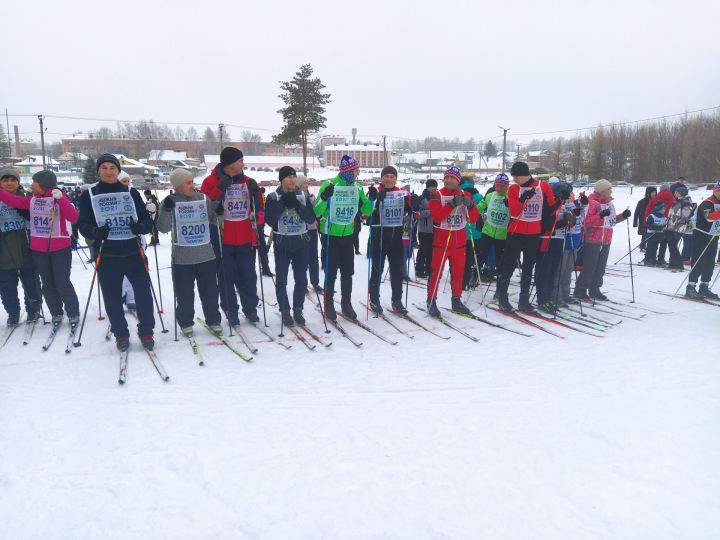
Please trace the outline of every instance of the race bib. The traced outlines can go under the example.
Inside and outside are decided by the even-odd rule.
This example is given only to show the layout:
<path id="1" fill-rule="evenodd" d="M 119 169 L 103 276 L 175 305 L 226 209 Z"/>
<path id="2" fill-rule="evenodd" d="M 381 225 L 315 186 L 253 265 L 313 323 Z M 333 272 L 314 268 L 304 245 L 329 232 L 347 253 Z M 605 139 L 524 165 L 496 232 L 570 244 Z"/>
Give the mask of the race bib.
<path id="1" fill-rule="evenodd" d="M 520 221 L 533 222 L 541 221 L 541 215 L 543 204 L 543 195 L 539 184 L 535 189 L 534 195 L 525 201 L 522 211 L 518 218 Z M 520 194 L 521 194 L 534 188 L 527 187 L 520 187 Z"/>
<path id="2" fill-rule="evenodd" d="M 719 230 L 720 232 L 720 220 L 715 220 L 717 221 L 712 222 L 712 224 L 709 231 L 711 235 L 717 234 Z M 714 204 L 714 210 L 712 211 L 716 212 L 720 210 L 720 204 Z"/>
<path id="3" fill-rule="evenodd" d="M 32 236 L 46 238 L 67 238 L 67 236 L 61 236 L 60 231 L 60 221 L 59 210 L 54 203 L 55 199 L 51 197 L 32 197 L 30 204 L 30 228 Z"/>
<path id="4" fill-rule="evenodd" d="M 397 227 L 403 225 L 403 220 L 405 200 L 405 191 L 391 191 L 386 193 L 385 198 L 380 205 L 380 222 L 382 227 Z"/>
<path id="5" fill-rule="evenodd" d="M 358 211 L 359 197 L 358 188 L 354 185 L 350 186 L 335 186 L 331 206 L 331 211 L 329 214 L 331 224 L 346 226 L 352 224 Z"/>
<path id="6" fill-rule="evenodd" d="M 176 238 L 176 245 L 183 246 L 198 246 L 208 244 L 210 240 L 208 209 L 208 204 L 205 198 L 203 200 L 180 202 L 176 202 L 175 210 Z"/>
<path id="7" fill-rule="evenodd" d="M 601 211 L 607 209 L 610 211 L 610 215 L 603 219 L 603 228 L 611 228 L 615 226 L 617 221 L 617 218 L 614 205 L 611 201 L 610 203 L 606 204 L 600 204 Z"/>
<path id="8" fill-rule="evenodd" d="M 491 200 L 486 212 L 487 222 L 493 227 L 502 229 L 507 228 L 509 221 L 509 208 L 504 204 L 505 199 L 497 194 L 492 196 Z"/>
<path id="9" fill-rule="evenodd" d="M 136 237 L 130 229 L 130 225 L 131 219 L 137 222 L 137 214 L 134 203 L 130 192 L 122 192 L 118 193 L 108 193 L 96 195 L 91 195 L 91 201 L 96 223 L 100 226 L 107 224 L 110 226 L 108 240 L 125 240 L 132 239 Z"/>
<path id="10" fill-rule="evenodd" d="M 286 208 L 283 212 L 278 221 L 278 234 L 283 235 L 295 236 L 305 234 L 307 231 L 307 224 L 300 216 L 297 210 Z M 306 204 L 304 193 L 296 193 L 297 201 L 302 205 Z"/>
<path id="11" fill-rule="evenodd" d="M 464 205 L 460 207 L 455 207 L 452 211 L 438 226 L 440 229 L 447 230 L 458 230 L 466 227 L 467 221 L 467 214 Z M 454 197 L 450 196 L 441 195 L 441 201 L 443 206 L 447 205 Z"/>
<path id="12" fill-rule="evenodd" d="M 250 215 L 250 195 L 247 184 L 233 184 L 225 190 L 223 219 L 227 221 L 239 221 L 248 219 Z"/>
<path id="13" fill-rule="evenodd" d="M 22 230 L 26 228 L 26 222 L 18 213 L 15 209 L 9 206 L 4 203 L 0 202 L 0 232 L 8 232 L 18 230 Z"/>

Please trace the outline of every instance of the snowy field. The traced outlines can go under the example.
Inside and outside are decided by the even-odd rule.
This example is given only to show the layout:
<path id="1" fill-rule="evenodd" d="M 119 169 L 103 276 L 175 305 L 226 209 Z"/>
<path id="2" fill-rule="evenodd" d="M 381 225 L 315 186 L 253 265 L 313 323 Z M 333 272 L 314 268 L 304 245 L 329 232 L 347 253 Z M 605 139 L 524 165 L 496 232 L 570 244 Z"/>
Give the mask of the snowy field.
<path id="1" fill-rule="evenodd" d="M 0 352 L 0 538 L 7 539 L 464 539 L 720 539 L 720 366 L 717 361 L 719 308 L 653 294 L 651 290 L 675 291 L 685 275 L 654 268 L 635 267 L 636 302 L 667 315 L 629 307 L 620 309 L 639 318 L 602 315 L 623 322 L 600 339 L 552 325 L 562 340 L 488 311 L 489 320 L 533 335 L 530 339 L 449 314 L 448 319 L 480 339 L 477 344 L 412 310 L 411 314 L 452 339 L 444 341 L 395 318 L 415 339 L 394 331 L 387 323 L 371 318 L 368 324 L 399 342 L 394 347 L 347 323 L 345 328 L 365 345 L 358 349 L 333 330 L 331 348 L 311 351 L 288 337 L 291 351 L 261 340 L 255 328 L 246 329 L 261 349 L 251 364 L 243 362 L 196 325 L 206 364 L 199 368 L 186 341 L 173 341 L 169 238 L 162 235 L 158 253 L 168 334 L 156 333 L 157 349 L 171 380 L 163 384 L 133 335 L 127 385 L 119 387 L 115 346 L 104 338 L 107 323 L 98 321 L 97 303 L 92 300 L 82 347 L 64 355 L 64 330 L 48 353 L 40 350 L 49 328 L 38 328 L 32 342 L 23 348 L 21 331 Z M 612 300 L 627 301 L 632 296 L 625 266 L 607 276 L 603 290 Z M 355 258 L 354 305 L 363 318 L 367 261 L 364 255 Z M 93 273 L 74 258 L 73 277 L 83 307 Z M 617 225 L 610 260 L 611 264 L 627 251 L 627 225 Z M 645 190 L 625 191 L 616 191 L 618 211 L 635 204 Z M 309 326 L 324 337 L 321 318 L 307 302 Z M 410 302 L 423 303 L 424 290 L 410 286 Z M 475 313 L 485 316 L 476 291 L 468 302 Z M 278 333 L 279 317 L 268 307 L 267 322 Z M 265 297 L 275 300 L 271 280 L 264 277 Z M 389 302 L 389 282 L 381 289 L 385 305 Z M 438 299 L 441 306 L 449 306 L 449 290 Z M 691 191 L 696 203 L 709 192 Z"/>

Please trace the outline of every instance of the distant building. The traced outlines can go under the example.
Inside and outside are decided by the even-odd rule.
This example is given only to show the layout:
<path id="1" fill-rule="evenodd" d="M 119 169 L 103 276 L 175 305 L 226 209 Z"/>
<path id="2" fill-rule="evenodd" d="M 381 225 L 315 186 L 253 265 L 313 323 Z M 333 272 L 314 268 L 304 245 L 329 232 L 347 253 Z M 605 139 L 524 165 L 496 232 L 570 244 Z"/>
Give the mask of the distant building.
<path id="1" fill-rule="evenodd" d="M 382 146 L 375 144 L 358 144 L 354 145 L 335 145 L 327 146 L 323 149 L 325 165 L 327 167 L 333 166 L 337 168 L 343 155 L 349 155 L 358 161 L 361 168 L 382 168 L 385 164 L 385 153 Z"/>
<path id="2" fill-rule="evenodd" d="M 555 150 L 547 150 L 535 151 L 529 151 L 526 156 L 526 160 L 530 168 L 540 167 L 552 172 L 557 168 L 558 162 L 558 154 Z"/>
<path id="3" fill-rule="evenodd" d="M 45 168 L 56 170 L 59 170 L 60 162 L 45 155 L 45 165 L 43 165 L 43 155 L 27 155 L 22 161 L 14 163 L 14 167 L 23 174 L 27 174 L 31 175 Z"/>
<path id="4" fill-rule="evenodd" d="M 291 166 L 297 170 L 301 170 L 303 165 L 303 160 L 302 156 L 274 155 L 264 155 L 260 156 L 244 156 L 245 171 L 261 170 L 270 169 L 272 172 L 284 166 Z M 220 161 L 219 155 L 215 155 L 205 154 L 205 165 L 208 170 L 212 170 Z M 307 155 L 307 165 L 309 169 L 313 169 L 321 167 L 320 160 L 315 156 Z"/>

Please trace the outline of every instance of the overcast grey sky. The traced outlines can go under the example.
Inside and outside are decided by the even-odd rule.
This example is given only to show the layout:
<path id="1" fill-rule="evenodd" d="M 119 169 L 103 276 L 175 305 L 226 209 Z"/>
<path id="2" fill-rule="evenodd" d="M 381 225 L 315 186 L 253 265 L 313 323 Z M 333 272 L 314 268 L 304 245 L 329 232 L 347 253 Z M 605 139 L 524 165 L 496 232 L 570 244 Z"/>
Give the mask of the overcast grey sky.
<path id="1" fill-rule="evenodd" d="M 465 1 L 326 1 L 130 0 L 115 2 L 41 0 L 30 4 L 18 1 L 2 3 L 3 80 L 0 105 L 10 112 L 160 121 L 221 122 L 277 130 L 281 125 L 278 81 L 290 79 L 301 64 L 310 62 L 333 97 L 327 111 L 327 133 L 347 134 L 357 126 L 360 138 L 375 134 L 419 138 L 429 135 L 485 138 L 499 134 L 498 123 L 518 133 L 592 126 L 600 122 L 627 121 L 720 105 L 720 1 L 712 0 Z M 48 119 L 48 133 L 62 133 L 99 127 L 100 123 Z M 26 133 L 37 129 L 37 118 L 10 118 Z M 230 128 L 231 135 L 240 136 L 239 128 Z M 273 132 L 259 131 L 266 140 Z"/>

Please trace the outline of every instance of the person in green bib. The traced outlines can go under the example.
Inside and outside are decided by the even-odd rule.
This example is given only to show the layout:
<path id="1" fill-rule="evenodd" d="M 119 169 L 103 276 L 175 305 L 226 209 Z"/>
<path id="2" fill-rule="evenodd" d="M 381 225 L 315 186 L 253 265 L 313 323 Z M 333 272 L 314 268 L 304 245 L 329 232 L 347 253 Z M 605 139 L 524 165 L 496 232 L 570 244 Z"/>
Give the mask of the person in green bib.
<path id="1" fill-rule="evenodd" d="M 320 229 L 325 236 L 327 244 L 326 249 L 325 280 L 325 316 L 332 321 L 336 320 L 337 316 L 334 306 L 334 287 L 338 269 L 340 270 L 341 312 L 348 318 L 357 319 L 357 315 L 352 306 L 351 298 L 352 290 L 352 278 L 354 271 L 354 254 L 353 239 L 355 215 L 359 212 L 364 218 L 372 213 L 372 204 L 366 196 L 362 187 L 356 180 L 359 173 L 359 163 L 353 158 L 345 154 L 341 159 L 338 176 L 326 181 L 320 186 L 314 209 L 315 214 L 320 218 Z"/>
<path id="2" fill-rule="evenodd" d="M 500 267 L 507 236 L 507 232 L 510 216 L 507 201 L 507 195 L 509 184 L 509 178 L 505 173 L 501 173 L 496 176 L 494 184 L 494 191 L 489 192 L 477 205 L 478 211 L 485 217 L 478 248 L 478 264 L 481 270 L 487 258 L 492 245 L 495 249 L 496 267 Z"/>

